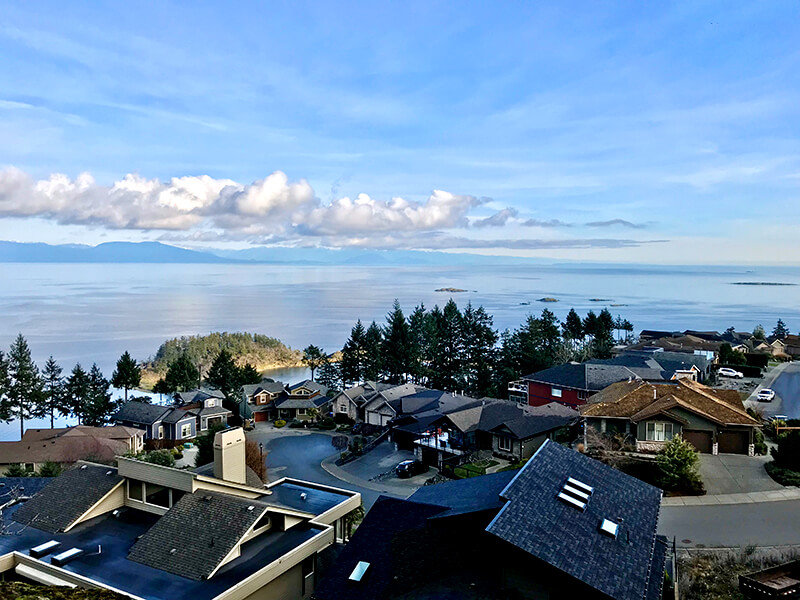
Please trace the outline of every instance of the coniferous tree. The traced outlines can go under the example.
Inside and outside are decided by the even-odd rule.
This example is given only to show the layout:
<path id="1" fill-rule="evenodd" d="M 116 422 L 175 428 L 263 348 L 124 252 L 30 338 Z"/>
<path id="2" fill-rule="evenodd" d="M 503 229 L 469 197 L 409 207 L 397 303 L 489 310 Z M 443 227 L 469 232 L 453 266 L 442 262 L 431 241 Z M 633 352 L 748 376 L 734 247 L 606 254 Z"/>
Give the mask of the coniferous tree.
<path id="1" fill-rule="evenodd" d="M 612 332 L 614 328 L 614 318 L 607 309 L 603 309 L 598 316 L 596 329 L 593 336 L 592 347 L 592 353 L 595 358 L 610 358 L 612 349 L 614 345 L 614 338 Z"/>
<path id="2" fill-rule="evenodd" d="M 227 350 L 223 349 L 218 354 L 211 366 L 206 376 L 206 383 L 220 390 L 225 397 L 227 406 L 225 406 L 233 411 L 233 403 L 241 385 L 240 380 L 240 372 L 231 355 Z"/>
<path id="3" fill-rule="evenodd" d="M 410 328 L 401 308 L 398 300 L 394 300 L 393 310 L 387 315 L 387 322 L 383 332 L 383 346 L 382 355 L 385 378 L 389 383 L 400 384 L 406 382 L 408 374 L 412 372 L 412 342 Z"/>
<path id="4" fill-rule="evenodd" d="M 381 328 L 373 321 L 366 331 L 364 336 L 363 349 L 363 376 L 364 380 L 378 380 L 382 372 L 383 364 L 381 353 L 382 345 L 382 335 Z"/>
<path id="5" fill-rule="evenodd" d="M 754 329 L 752 335 L 754 339 L 762 341 L 766 339 L 766 333 L 764 327 L 759 323 Z"/>
<path id="6" fill-rule="evenodd" d="M 46 412 L 50 417 L 50 423 L 51 429 L 54 428 L 55 412 L 64 412 L 64 389 L 65 387 L 62 368 L 51 355 L 47 361 L 42 372 L 44 385 Z"/>
<path id="7" fill-rule="evenodd" d="M 64 390 L 63 407 L 63 411 L 67 414 L 73 415 L 78 419 L 78 423 L 81 424 L 83 418 L 88 404 L 90 400 L 90 387 L 89 376 L 80 364 L 76 364 L 66 382 Z"/>
<path id="8" fill-rule="evenodd" d="M 366 331 L 360 319 L 358 320 L 342 350 L 342 356 L 340 364 L 340 368 L 342 380 L 345 386 L 364 381 L 364 344 Z"/>
<path id="9" fill-rule="evenodd" d="M 562 326 L 564 337 L 571 342 L 578 342 L 584 338 L 584 331 L 583 324 L 580 317 L 577 313 L 574 308 L 571 308 Z"/>
<path id="10" fill-rule="evenodd" d="M 261 374 L 258 371 L 252 364 L 247 363 L 239 369 L 239 380 L 240 385 L 257 384 L 261 382 L 262 378 Z"/>
<path id="11" fill-rule="evenodd" d="M 6 422 L 10 421 L 12 417 L 11 416 L 10 403 L 8 397 L 8 391 L 10 386 L 10 382 L 8 370 L 8 363 L 7 358 L 4 353 L 0 350 L 0 420 Z"/>
<path id="12" fill-rule="evenodd" d="M 331 392 L 337 392 L 341 391 L 342 387 L 341 369 L 339 363 L 326 360 L 319 368 L 317 376 L 317 381 L 329 388 L 329 396 Z"/>
<path id="13" fill-rule="evenodd" d="M 789 335 L 789 331 L 782 319 L 779 318 L 777 322 L 775 327 L 772 332 L 772 336 L 777 338 L 782 339 Z"/>
<path id="14" fill-rule="evenodd" d="M 162 384 L 159 381 L 159 393 L 172 393 L 191 390 L 199 386 L 200 374 L 198 369 L 192 361 L 187 352 L 183 352 L 168 368 Z"/>
<path id="15" fill-rule="evenodd" d="M 101 426 L 107 423 L 111 414 L 116 410 L 116 403 L 112 401 L 110 390 L 110 383 L 105 377 L 97 365 L 93 364 L 88 375 L 88 397 L 83 410 L 83 424 L 91 426 Z"/>
<path id="16" fill-rule="evenodd" d="M 139 386 L 141 381 L 141 370 L 138 364 L 131 356 L 127 350 L 116 363 L 116 369 L 112 375 L 111 382 L 114 387 L 124 389 L 124 396 L 126 402 L 128 400 L 128 390 Z"/>
<path id="17" fill-rule="evenodd" d="M 315 371 L 325 362 L 327 361 L 327 357 L 321 348 L 313 345 L 309 345 L 304 349 L 303 354 L 302 362 L 308 367 L 311 372 L 311 380 L 314 380 Z"/>
<path id="18" fill-rule="evenodd" d="M 422 383 L 427 378 L 427 369 L 426 365 L 430 355 L 429 350 L 429 344 L 430 338 L 429 331 L 430 319 L 425 310 L 424 304 L 421 304 L 414 309 L 408 319 L 409 327 L 410 349 L 409 351 L 410 373 L 412 380 L 416 383 Z"/>
<path id="19" fill-rule="evenodd" d="M 481 305 L 475 310 L 469 302 L 464 311 L 462 319 L 463 369 L 463 379 L 465 380 L 467 393 L 480 397 L 488 395 L 492 387 L 493 371 L 495 365 L 496 351 L 495 347 L 498 340 L 498 334 L 493 328 L 493 319 Z"/>
<path id="20" fill-rule="evenodd" d="M 13 343 L 8 355 L 8 387 L 6 395 L 11 415 L 20 421 L 20 436 L 24 435 L 24 424 L 25 420 L 43 415 L 45 410 L 45 398 L 44 385 L 38 369 L 33 361 L 29 347 L 24 337 L 20 333 Z"/>
<path id="21" fill-rule="evenodd" d="M 440 311 L 436 305 L 432 312 L 434 331 L 431 365 L 431 383 L 434 388 L 455 392 L 463 388 L 465 383 L 463 377 L 463 362 L 462 315 L 456 304 L 451 298 Z"/>

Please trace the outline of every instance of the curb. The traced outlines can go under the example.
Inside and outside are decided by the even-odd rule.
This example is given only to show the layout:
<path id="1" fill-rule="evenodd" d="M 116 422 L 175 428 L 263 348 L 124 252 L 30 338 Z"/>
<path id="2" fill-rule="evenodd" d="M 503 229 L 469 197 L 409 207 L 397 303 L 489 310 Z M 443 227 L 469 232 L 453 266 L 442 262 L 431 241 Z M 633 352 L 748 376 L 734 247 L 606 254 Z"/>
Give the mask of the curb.
<path id="1" fill-rule="evenodd" d="M 743 504 L 782 501 L 800 500 L 800 488 L 786 488 L 782 490 L 770 491 L 701 496 L 672 497 L 662 499 L 661 507 L 678 506 L 714 506 L 734 504 Z"/>

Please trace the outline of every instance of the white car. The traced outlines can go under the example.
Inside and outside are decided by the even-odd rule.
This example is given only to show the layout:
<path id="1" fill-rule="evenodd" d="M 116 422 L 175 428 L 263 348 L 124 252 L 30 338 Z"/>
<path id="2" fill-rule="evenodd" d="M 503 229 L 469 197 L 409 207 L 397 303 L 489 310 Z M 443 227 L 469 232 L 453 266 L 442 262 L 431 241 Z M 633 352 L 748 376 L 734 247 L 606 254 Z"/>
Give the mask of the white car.
<path id="1" fill-rule="evenodd" d="M 742 373 L 731 368 L 723 367 L 717 371 L 718 375 L 723 377 L 738 378 L 743 378 L 743 373 Z"/>
<path id="2" fill-rule="evenodd" d="M 768 388 L 764 388 L 758 392 L 757 397 L 758 402 L 770 402 L 774 399 L 775 395 L 774 391 Z"/>

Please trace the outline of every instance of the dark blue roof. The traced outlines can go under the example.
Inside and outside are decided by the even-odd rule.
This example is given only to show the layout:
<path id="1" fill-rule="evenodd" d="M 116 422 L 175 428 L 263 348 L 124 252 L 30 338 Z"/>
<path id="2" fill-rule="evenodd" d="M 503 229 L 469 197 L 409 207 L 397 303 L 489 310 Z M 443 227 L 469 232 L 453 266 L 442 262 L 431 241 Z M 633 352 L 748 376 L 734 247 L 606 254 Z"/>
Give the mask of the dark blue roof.
<path id="1" fill-rule="evenodd" d="M 408 499 L 412 501 L 445 507 L 446 511 L 438 514 L 437 518 L 488 510 L 499 510 L 504 503 L 499 495 L 519 470 L 513 470 L 455 481 L 421 487 Z"/>
<path id="2" fill-rule="evenodd" d="M 317 516 L 338 505 L 348 498 L 347 494 L 324 490 L 291 482 L 285 481 L 269 488 L 272 494 L 261 499 L 265 502 L 313 514 Z M 305 493 L 305 500 L 300 496 Z"/>
<path id="3" fill-rule="evenodd" d="M 551 441 L 546 441 L 502 493 L 508 501 L 488 527 L 487 531 L 616 600 L 639 600 L 645 598 L 650 586 L 651 569 L 661 497 L 660 490 L 588 457 Z M 559 499 L 558 495 L 569 476 L 595 488 L 583 512 Z M 598 532 L 602 519 L 609 519 L 619 524 L 619 534 L 615 539 Z"/>
<path id="4" fill-rule="evenodd" d="M 22 495 L 27 496 L 31 496 L 37 493 L 55 479 L 47 477 L 0 477 L 0 505 L 6 500 L 2 497 L 9 493 L 13 488 L 18 488 Z"/>

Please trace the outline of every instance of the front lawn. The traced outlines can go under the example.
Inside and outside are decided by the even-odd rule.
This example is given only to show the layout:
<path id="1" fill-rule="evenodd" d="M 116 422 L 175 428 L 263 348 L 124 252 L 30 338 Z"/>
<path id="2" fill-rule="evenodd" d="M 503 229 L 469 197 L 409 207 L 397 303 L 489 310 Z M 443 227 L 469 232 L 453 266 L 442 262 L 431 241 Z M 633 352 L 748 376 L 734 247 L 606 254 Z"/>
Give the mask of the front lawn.
<path id="1" fill-rule="evenodd" d="M 486 469 L 498 465 L 498 461 L 491 459 L 486 459 L 480 460 L 471 463 L 467 463 L 459 466 L 454 469 L 454 475 L 458 478 L 468 478 L 487 474 L 486 473 Z"/>

